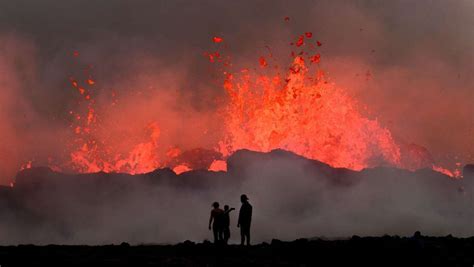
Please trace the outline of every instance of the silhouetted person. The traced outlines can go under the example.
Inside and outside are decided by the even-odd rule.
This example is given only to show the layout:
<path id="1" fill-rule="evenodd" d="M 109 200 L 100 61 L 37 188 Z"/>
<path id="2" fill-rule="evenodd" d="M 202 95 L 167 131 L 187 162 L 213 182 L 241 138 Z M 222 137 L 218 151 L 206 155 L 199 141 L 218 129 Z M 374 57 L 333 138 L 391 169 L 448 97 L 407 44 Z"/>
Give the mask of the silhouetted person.
<path id="1" fill-rule="evenodd" d="M 211 230 L 211 223 L 214 237 L 214 242 L 215 244 L 220 243 L 223 239 L 223 228 L 224 212 L 223 210 L 219 208 L 219 204 L 218 202 L 214 202 L 212 206 L 213 208 L 211 211 L 211 213 L 209 221 L 209 230 Z"/>
<path id="2" fill-rule="evenodd" d="M 412 237 L 411 239 L 417 249 L 424 249 L 425 247 L 425 242 L 423 236 L 422 236 L 420 231 L 416 231 Z"/>
<path id="3" fill-rule="evenodd" d="M 225 205 L 224 207 L 223 226 L 223 236 L 224 244 L 228 244 L 228 240 L 230 239 L 230 212 L 236 209 L 234 208 L 230 208 L 230 210 L 228 205 Z"/>
<path id="4" fill-rule="evenodd" d="M 241 245 L 245 245 L 245 240 L 247 245 L 250 245 L 250 230 L 252 215 L 252 207 L 248 201 L 248 197 L 244 194 L 242 196 L 241 194 L 241 199 L 242 205 L 239 214 L 238 223 L 237 227 L 240 227 L 241 237 Z"/>

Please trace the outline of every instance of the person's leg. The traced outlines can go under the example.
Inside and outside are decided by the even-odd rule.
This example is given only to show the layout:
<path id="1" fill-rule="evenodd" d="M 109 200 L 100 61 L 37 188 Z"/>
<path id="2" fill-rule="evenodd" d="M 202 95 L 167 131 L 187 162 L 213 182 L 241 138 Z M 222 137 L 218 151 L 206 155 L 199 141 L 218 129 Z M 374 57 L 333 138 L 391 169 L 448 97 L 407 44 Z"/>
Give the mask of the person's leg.
<path id="1" fill-rule="evenodd" d="M 219 231 L 219 239 L 220 243 L 223 243 L 224 239 L 224 233 L 222 227 Z"/>
<path id="2" fill-rule="evenodd" d="M 246 244 L 249 245 L 250 245 L 250 227 L 248 226 L 246 226 L 241 229 L 243 229 L 244 239 L 246 240 Z"/>
<path id="3" fill-rule="evenodd" d="M 228 244 L 228 241 L 230 237 L 230 231 L 229 227 L 226 227 L 224 230 L 224 244 Z"/>
<path id="4" fill-rule="evenodd" d="M 214 244 L 217 244 L 218 242 L 218 229 L 215 227 L 213 227 L 214 242 Z"/>
<path id="5" fill-rule="evenodd" d="M 242 226 L 240 226 L 241 241 L 241 245 L 244 245 L 245 243 L 245 234 L 244 227 Z"/>
<path id="6" fill-rule="evenodd" d="M 250 226 L 248 226 L 246 230 L 247 230 L 247 234 L 246 232 L 247 238 L 247 245 L 250 246 Z"/>

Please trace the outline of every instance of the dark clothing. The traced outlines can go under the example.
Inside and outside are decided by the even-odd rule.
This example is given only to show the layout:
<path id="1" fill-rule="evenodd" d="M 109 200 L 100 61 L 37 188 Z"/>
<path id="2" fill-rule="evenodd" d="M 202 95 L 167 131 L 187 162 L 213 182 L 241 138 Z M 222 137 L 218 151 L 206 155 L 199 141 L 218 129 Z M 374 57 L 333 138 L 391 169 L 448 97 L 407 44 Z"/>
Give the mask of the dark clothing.
<path id="1" fill-rule="evenodd" d="M 230 227 L 227 227 L 223 229 L 223 239 L 225 244 L 227 244 L 229 239 L 230 239 L 230 235 L 231 235 L 230 231 Z"/>
<path id="2" fill-rule="evenodd" d="M 244 202 L 241 207 L 239 214 L 238 225 L 240 226 L 241 234 L 241 244 L 243 245 L 246 240 L 247 245 L 250 245 L 250 230 L 252 215 L 252 207 L 249 202 Z"/>
<path id="3" fill-rule="evenodd" d="M 222 209 L 216 208 L 211 211 L 211 216 L 213 219 L 213 228 L 222 228 L 224 223 L 224 212 Z"/>
<path id="4" fill-rule="evenodd" d="M 222 209 L 216 208 L 211 211 L 212 228 L 214 237 L 214 243 L 220 243 L 223 239 L 223 228 L 224 216 L 224 212 Z"/>
<path id="5" fill-rule="evenodd" d="M 250 243 L 250 225 L 242 225 L 240 226 L 241 238 L 242 242 L 241 240 L 242 246 L 245 242 L 245 238 L 247 241 L 248 246 Z"/>
<path id="6" fill-rule="evenodd" d="M 224 239 L 224 232 L 222 228 L 219 228 L 213 227 L 214 242 L 215 244 L 222 243 L 222 242 Z"/>
<path id="7" fill-rule="evenodd" d="M 223 227 L 225 228 L 229 228 L 230 226 L 230 217 L 229 213 L 230 213 L 229 211 L 225 211 L 223 215 Z"/>
<path id="8" fill-rule="evenodd" d="M 225 244 L 227 244 L 229 239 L 230 239 L 230 212 L 235 209 L 230 209 L 232 210 L 228 210 L 224 211 L 223 218 L 223 239 Z"/>
<path id="9" fill-rule="evenodd" d="M 246 202 L 242 204 L 239 214 L 238 223 L 238 224 L 242 226 L 242 225 L 250 227 L 251 223 L 252 215 L 252 206 L 247 202 Z"/>

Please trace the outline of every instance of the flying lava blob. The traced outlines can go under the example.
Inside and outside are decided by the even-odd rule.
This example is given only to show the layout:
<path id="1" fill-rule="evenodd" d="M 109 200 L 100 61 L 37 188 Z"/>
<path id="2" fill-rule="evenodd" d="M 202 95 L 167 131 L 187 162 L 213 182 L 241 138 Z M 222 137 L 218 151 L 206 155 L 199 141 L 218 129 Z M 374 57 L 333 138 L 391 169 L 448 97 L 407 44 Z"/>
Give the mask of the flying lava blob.
<path id="1" fill-rule="evenodd" d="M 377 121 L 366 118 L 357 110 L 357 103 L 340 88 L 327 80 L 324 73 L 318 66 L 320 53 L 307 53 L 304 50 L 292 53 L 293 57 L 291 65 L 287 68 L 275 67 L 263 74 L 256 71 L 252 72 L 249 68 L 233 72 L 225 71 L 224 87 L 230 99 L 221 111 L 225 124 L 225 139 L 220 142 L 220 152 L 224 155 L 229 155 L 240 148 L 266 152 L 276 149 L 285 149 L 305 157 L 321 161 L 335 167 L 342 167 L 356 170 L 381 165 L 400 166 L 400 150 L 393 139 L 389 130 L 381 126 Z M 310 41 L 304 39 L 313 37 L 311 32 L 299 36 L 294 44 L 298 49 Z M 260 65 L 263 65 L 260 57 Z"/>
<path id="2" fill-rule="evenodd" d="M 284 149 L 305 157 L 321 161 L 332 166 L 357 170 L 379 166 L 390 166 L 413 170 L 424 168 L 429 168 L 452 177 L 461 176 L 458 170 L 453 171 L 434 165 L 427 154 L 405 153 L 403 156 L 401 146 L 396 143 L 389 130 L 381 125 L 376 119 L 369 119 L 359 111 L 357 101 L 329 80 L 319 65 L 321 58 L 320 51 L 314 51 L 323 45 L 320 41 L 312 41 L 313 33 L 306 32 L 297 37 L 290 45 L 300 50 L 291 52 L 292 62 L 286 69 L 277 65 L 262 72 L 257 68 L 247 68 L 231 71 L 227 62 L 223 66 L 224 79 L 223 86 L 228 96 L 228 101 L 221 111 L 225 126 L 225 139 L 220 141 L 219 150 L 222 154 L 227 156 L 240 149 L 247 149 L 263 152 L 267 152 L 276 149 Z M 263 56 L 258 59 L 261 67 L 266 67 L 268 63 Z"/>
<path id="3" fill-rule="evenodd" d="M 331 166 L 356 170 L 378 166 L 391 166 L 413 170 L 428 167 L 453 177 L 460 174 L 432 164 L 422 150 L 410 148 L 408 154 L 393 138 L 390 131 L 381 125 L 377 120 L 366 117 L 360 110 L 356 100 L 331 81 L 320 66 L 321 58 L 321 42 L 315 39 L 313 32 L 305 32 L 297 37 L 290 45 L 292 49 L 289 67 L 281 67 L 272 54 L 256 57 L 255 66 L 246 66 L 237 69 L 230 61 L 231 57 L 219 50 L 228 46 L 222 37 L 213 37 L 212 41 L 217 45 L 217 51 L 204 53 L 210 62 L 223 73 L 222 86 L 219 90 L 225 90 L 225 99 L 217 111 L 217 116 L 223 120 L 223 131 L 213 148 L 200 148 L 185 150 L 162 138 L 162 127 L 157 121 L 151 121 L 143 126 L 142 132 L 145 137 L 133 144 L 125 151 L 115 151 L 117 144 L 97 134 L 103 125 L 94 97 L 97 81 L 89 74 L 83 79 L 70 78 L 71 85 L 81 99 L 82 111 L 69 111 L 72 118 L 71 128 L 74 138 L 69 141 L 70 159 L 54 166 L 55 170 L 66 169 L 81 173 L 100 172 L 123 172 L 133 174 L 150 172 L 159 168 L 170 168 L 178 174 L 195 169 L 206 169 L 212 171 L 227 171 L 225 159 L 240 148 L 263 152 L 279 149 L 288 150 L 307 158 L 321 161 Z M 114 91 L 112 105 L 117 105 L 116 99 L 117 95 Z M 74 56 L 79 58 L 79 52 L 75 52 Z M 25 168 L 32 167 L 30 161 Z"/>

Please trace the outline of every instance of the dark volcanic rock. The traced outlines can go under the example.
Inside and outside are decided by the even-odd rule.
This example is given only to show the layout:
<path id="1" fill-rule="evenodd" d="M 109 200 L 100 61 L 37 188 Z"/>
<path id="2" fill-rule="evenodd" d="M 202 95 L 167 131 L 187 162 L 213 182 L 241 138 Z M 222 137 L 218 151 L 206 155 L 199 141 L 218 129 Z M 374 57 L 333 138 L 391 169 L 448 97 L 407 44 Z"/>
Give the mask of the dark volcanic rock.
<path id="1" fill-rule="evenodd" d="M 270 245 L 265 243 L 249 247 L 235 246 L 219 247 L 206 243 L 197 244 L 189 242 L 176 245 L 154 246 L 131 246 L 127 244 L 90 247 L 91 246 L 32 246 L 0 247 L 2 266 L 155 266 L 287 266 L 436 266 L 472 266 L 474 262 L 474 256 L 471 251 L 474 246 L 474 238 L 460 239 L 448 237 L 432 237 L 422 236 L 401 238 L 388 236 L 382 237 L 354 237 L 349 240 L 336 240 L 332 241 L 318 240 L 298 240 L 291 242 L 286 242 L 274 240 Z"/>

